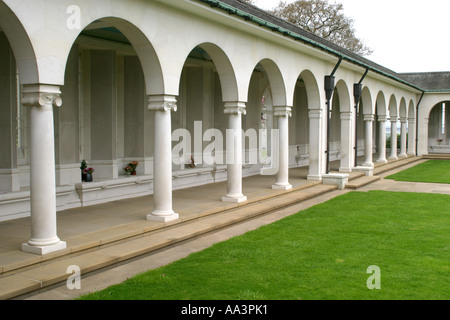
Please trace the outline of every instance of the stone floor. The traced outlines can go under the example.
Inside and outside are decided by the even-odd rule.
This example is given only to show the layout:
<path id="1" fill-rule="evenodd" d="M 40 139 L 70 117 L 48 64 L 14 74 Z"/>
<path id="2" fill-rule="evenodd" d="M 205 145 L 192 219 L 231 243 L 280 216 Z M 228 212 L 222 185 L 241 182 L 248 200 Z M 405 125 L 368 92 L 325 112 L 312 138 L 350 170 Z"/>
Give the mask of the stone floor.
<path id="1" fill-rule="evenodd" d="M 226 190 L 226 183 L 221 183 L 182 190 L 174 191 L 174 210 L 180 214 L 180 221 L 167 224 L 162 227 L 161 223 L 146 221 L 145 217 L 152 207 L 152 197 L 129 199 L 87 208 L 72 209 L 58 214 L 58 234 L 68 245 L 67 252 L 47 259 L 19 251 L 20 244 L 29 237 L 29 219 L 21 219 L 9 222 L 0 223 L 0 267 L 3 274 L 0 278 L 0 298 L 37 299 L 68 299 L 118 283 L 138 273 L 161 266 L 187 256 L 191 253 L 208 247 L 215 243 L 260 227 L 349 191 L 349 189 L 340 191 L 335 188 L 306 180 L 307 167 L 290 170 L 290 181 L 294 187 L 292 191 L 275 191 L 270 188 L 273 182 L 273 177 L 258 176 L 244 179 L 242 188 L 249 199 L 247 205 L 225 204 L 219 200 Z M 362 187 L 358 191 L 378 190 L 399 191 L 432 192 L 450 194 L 450 185 L 395 182 L 383 179 Z M 82 273 L 82 290 L 69 290 L 65 284 L 67 277 L 67 265 L 81 265 Z M 413 161 L 395 162 L 380 166 L 377 175 L 384 176 L 417 164 L 420 158 Z"/>

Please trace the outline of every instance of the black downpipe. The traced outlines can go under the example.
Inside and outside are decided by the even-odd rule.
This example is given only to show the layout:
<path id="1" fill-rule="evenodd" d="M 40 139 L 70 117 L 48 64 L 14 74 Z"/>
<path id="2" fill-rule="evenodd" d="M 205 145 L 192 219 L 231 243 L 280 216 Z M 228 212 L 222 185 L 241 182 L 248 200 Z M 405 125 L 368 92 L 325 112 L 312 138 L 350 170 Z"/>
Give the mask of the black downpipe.
<path id="1" fill-rule="evenodd" d="M 355 155 L 354 159 L 355 167 L 357 167 L 357 161 L 358 153 L 357 155 L 358 143 L 358 109 L 362 93 L 362 83 L 366 76 L 369 71 L 367 67 L 366 71 L 359 82 L 360 83 L 354 84 L 354 91 L 355 111 L 355 145 L 354 149 L 355 151 Z"/>
<path id="2" fill-rule="evenodd" d="M 415 152 L 416 156 L 418 156 L 418 152 L 419 134 L 418 130 L 419 128 L 419 122 L 418 124 L 419 118 L 419 107 L 421 103 L 425 93 L 426 92 L 422 91 L 422 94 L 420 99 L 416 107 L 416 130 L 415 134 L 416 138 L 415 137 L 416 143 L 416 148 Z"/>
<path id="3" fill-rule="evenodd" d="M 330 102 L 333 95 L 333 93 L 335 89 L 335 79 L 334 75 L 339 67 L 342 61 L 342 57 L 341 57 L 332 72 L 330 76 L 325 76 L 325 84 L 327 111 L 327 132 L 326 163 L 326 174 L 330 174 L 330 158 L 329 154 L 330 140 L 330 123 L 331 107 Z"/>

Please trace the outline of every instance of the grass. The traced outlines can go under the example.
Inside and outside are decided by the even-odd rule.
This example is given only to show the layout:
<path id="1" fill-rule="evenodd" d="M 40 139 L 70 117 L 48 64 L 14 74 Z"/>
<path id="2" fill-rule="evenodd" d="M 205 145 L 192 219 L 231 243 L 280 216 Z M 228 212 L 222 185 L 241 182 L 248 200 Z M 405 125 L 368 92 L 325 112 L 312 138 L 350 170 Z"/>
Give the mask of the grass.
<path id="1" fill-rule="evenodd" d="M 144 273 L 105 290 L 82 297 L 87 300 L 101 299 L 108 300 L 240 300 L 374 300 L 378 299 L 389 300 L 397 299 L 414 300 L 446 300 L 450 298 L 449 278 L 450 196 L 446 195 L 373 191 L 367 193 L 351 192 L 259 229 L 221 243 L 166 266 Z M 368 290 L 367 280 L 372 274 L 367 274 L 367 268 L 373 265 L 379 266 L 381 274 L 381 290 Z"/>
<path id="2" fill-rule="evenodd" d="M 450 160 L 430 160 L 413 167 L 390 176 L 386 177 L 386 179 L 391 179 L 397 181 L 419 182 L 434 183 L 439 183 L 450 184 Z"/>

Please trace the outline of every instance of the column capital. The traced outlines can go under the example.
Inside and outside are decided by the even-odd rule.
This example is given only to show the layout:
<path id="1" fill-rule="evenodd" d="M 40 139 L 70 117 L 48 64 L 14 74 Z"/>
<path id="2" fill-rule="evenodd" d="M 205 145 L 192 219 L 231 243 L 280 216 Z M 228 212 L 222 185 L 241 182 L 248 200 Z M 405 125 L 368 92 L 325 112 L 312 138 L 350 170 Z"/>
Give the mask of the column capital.
<path id="1" fill-rule="evenodd" d="M 32 84 L 30 85 L 24 85 L 22 92 L 23 96 L 22 101 L 23 106 L 35 107 L 50 107 L 48 106 L 57 107 L 61 107 L 62 103 L 60 87 L 55 85 Z"/>
<path id="2" fill-rule="evenodd" d="M 309 118 L 312 119 L 321 119 L 323 116 L 323 110 L 321 109 L 309 109 Z"/>
<path id="3" fill-rule="evenodd" d="M 398 117 L 396 116 L 392 117 L 392 115 L 389 119 L 390 122 L 397 122 L 398 121 Z"/>
<path id="4" fill-rule="evenodd" d="M 408 118 L 406 117 L 400 117 L 400 122 L 402 123 L 406 123 L 408 120 Z"/>
<path id="5" fill-rule="evenodd" d="M 340 115 L 340 119 L 343 120 L 352 120 L 353 118 L 353 112 L 349 111 L 345 111 L 347 112 L 341 112 Z"/>
<path id="6" fill-rule="evenodd" d="M 274 116 L 277 117 L 292 117 L 292 107 L 286 106 L 275 106 L 274 109 Z"/>
<path id="7" fill-rule="evenodd" d="M 225 102 L 224 109 L 224 113 L 226 114 L 245 115 L 246 115 L 246 104 L 243 102 Z"/>
<path id="8" fill-rule="evenodd" d="M 177 101 L 175 96 L 165 95 L 157 95 L 153 96 L 148 96 L 148 110 L 151 111 L 161 111 L 168 112 L 172 111 L 176 112 L 177 110 Z"/>
<path id="9" fill-rule="evenodd" d="M 378 121 L 381 122 L 386 122 L 388 119 L 386 115 L 379 115 L 378 117 Z"/>
<path id="10" fill-rule="evenodd" d="M 364 115 L 364 121 L 369 122 L 373 122 L 375 118 L 376 117 L 372 114 L 368 114 L 370 115 Z"/>

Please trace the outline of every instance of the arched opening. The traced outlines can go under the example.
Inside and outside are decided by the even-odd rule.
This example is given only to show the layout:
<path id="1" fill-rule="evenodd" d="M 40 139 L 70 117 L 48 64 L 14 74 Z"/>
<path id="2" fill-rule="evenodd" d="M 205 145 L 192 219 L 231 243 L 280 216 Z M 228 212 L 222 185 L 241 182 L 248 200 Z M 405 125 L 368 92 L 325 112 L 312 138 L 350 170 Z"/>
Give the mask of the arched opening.
<path id="1" fill-rule="evenodd" d="M 233 99 L 237 96 L 234 74 L 231 65 L 222 50 L 213 44 L 207 43 L 196 46 L 189 54 L 182 69 L 179 89 L 178 110 L 172 117 L 173 137 L 173 167 L 175 174 L 178 178 L 175 182 L 174 188 L 179 188 L 187 183 L 187 179 L 184 183 L 182 177 L 188 177 L 192 169 L 203 170 L 202 180 L 191 181 L 190 185 L 210 183 L 225 180 L 226 156 L 226 131 L 228 127 L 228 120 L 224 112 L 224 98 Z M 225 174 L 214 175 L 217 169 Z"/>
<path id="2" fill-rule="evenodd" d="M 430 112 L 428 122 L 428 149 L 429 153 L 450 153 L 450 101 L 444 101 L 440 102 L 433 107 Z"/>
<path id="3" fill-rule="evenodd" d="M 274 147 L 278 146 L 278 141 L 275 141 L 276 137 L 274 133 L 274 129 L 278 129 L 278 124 L 274 112 L 276 106 L 286 106 L 286 101 L 284 84 L 279 69 L 273 61 L 266 59 L 256 65 L 251 76 L 249 87 L 247 107 L 247 112 L 243 126 L 244 132 L 248 133 L 254 130 L 257 132 L 257 165 L 250 166 L 244 171 L 244 175 L 253 173 L 268 172 L 275 164 L 274 153 Z M 251 147 L 246 140 L 246 152 L 254 153 Z"/>
<path id="4" fill-rule="evenodd" d="M 399 149 L 400 151 L 399 156 L 402 157 L 406 157 L 407 155 L 407 151 L 408 129 L 408 117 L 407 110 L 406 101 L 403 97 L 400 102 L 399 113 L 400 126 L 399 131 L 400 129 L 399 135 L 400 133 L 399 142 Z"/>
<path id="5" fill-rule="evenodd" d="M 377 96 L 375 110 L 376 108 L 376 115 L 378 123 L 378 136 L 376 142 L 377 146 L 378 158 L 376 162 L 381 163 L 387 163 L 386 148 L 386 131 L 387 126 L 388 116 L 387 117 L 388 111 L 386 105 L 386 100 L 384 94 L 380 91 Z"/>
<path id="6" fill-rule="evenodd" d="M 329 129 L 330 127 L 329 155 L 330 165 L 330 169 L 334 171 L 338 171 L 343 165 L 337 160 L 341 160 L 343 152 L 342 147 L 343 145 L 341 137 L 342 137 L 341 128 L 341 113 L 345 111 L 350 112 L 350 103 L 348 87 L 344 81 L 341 80 L 337 82 L 335 90 L 332 98 L 331 107 L 331 115 Z"/>
<path id="7" fill-rule="evenodd" d="M 387 128 L 387 144 L 386 142 L 388 152 L 390 152 L 389 160 L 398 160 L 398 149 L 400 145 L 399 120 L 398 122 L 399 117 L 398 106 L 397 101 L 394 95 L 392 95 L 389 102 L 388 113 L 390 124 Z"/>
<path id="8" fill-rule="evenodd" d="M 5 33 L 0 30 L 0 111 L 2 115 L 0 122 L 0 146 L 3 150 L 0 155 L 0 168 L 3 172 L 0 176 L 0 193 L 12 192 L 19 191 L 23 188 L 29 186 L 29 174 L 22 174 L 23 170 L 29 163 L 29 151 L 28 140 L 29 113 L 26 108 L 22 108 L 20 96 L 21 89 L 19 73 L 14 53 L 10 43 Z M 2 214 L 0 214 L 0 222 L 2 218 Z"/>
<path id="9" fill-rule="evenodd" d="M 362 137 L 364 141 L 364 158 L 363 166 L 373 167 L 373 154 L 377 144 L 376 137 L 377 130 L 376 113 L 376 108 L 374 108 L 370 91 L 367 86 L 362 91 L 360 108 L 359 117 L 358 119 L 361 124 Z"/>
<path id="10" fill-rule="evenodd" d="M 309 166 L 308 170 L 307 179 L 314 181 L 321 181 L 323 172 L 324 172 L 323 141 L 322 127 L 323 111 L 319 86 L 316 76 L 309 70 L 304 70 L 300 75 L 300 77 L 303 81 L 307 97 L 308 119 L 309 133 L 308 144 L 308 162 Z"/>
<path id="11" fill-rule="evenodd" d="M 310 133 L 309 135 L 310 128 L 308 111 L 309 101 L 308 90 L 305 78 L 308 71 L 304 71 L 297 80 L 294 92 L 294 96 L 292 114 L 289 124 L 291 146 L 290 147 L 290 166 L 297 167 L 307 166 L 309 164 L 310 152 L 309 145 L 310 147 Z"/>
<path id="12" fill-rule="evenodd" d="M 162 73 L 152 45 L 141 31 L 131 23 L 122 19 L 108 17 L 93 22 L 80 32 L 73 44 L 67 58 L 64 80 L 64 86 L 61 87 L 63 106 L 54 112 L 55 138 L 56 177 L 57 186 L 76 185 L 80 198 L 81 205 L 85 206 L 110 201 L 111 196 L 121 190 L 119 198 L 139 197 L 152 193 L 153 189 L 149 177 L 153 174 L 154 138 L 154 115 L 148 111 L 148 96 L 164 92 Z M 80 165 L 83 160 L 94 170 L 94 182 L 104 182 L 104 188 L 91 197 L 90 184 L 86 183 L 80 173 Z M 125 187 L 121 184 L 132 173 L 140 177 L 133 178 L 144 182 L 131 186 Z M 126 169 L 131 162 L 137 162 L 136 174 Z"/>
<path id="13" fill-rule="evenodd" d="M 22 106 L 21 100 L 22 84 L 27 83 L 38 83 L 39 76 L 35 54 L 29 38 L 20 21 L 4 2 L 0 2 L 0 111 L 2 115 L 0 121 L 0 146 L 3 150 L 0 156 L 0 193 L 5 193 L 21 191 L 29 187 L 30 183 L 29 167 L 30 163 L 30 114 L 29 109 Z M 0 221 L 12 219 L 15 215 L 24 216 L 29 214 L 28 209 L 0 210 Z"/>
<path id="14" fill-rule="evenodd" d="M 415 103 L 411 100 L 409 104 L 408 111 L 408 139 L 407 154 L 410 155 L 416 155 L 416 112 L 414 104 Z"/>

